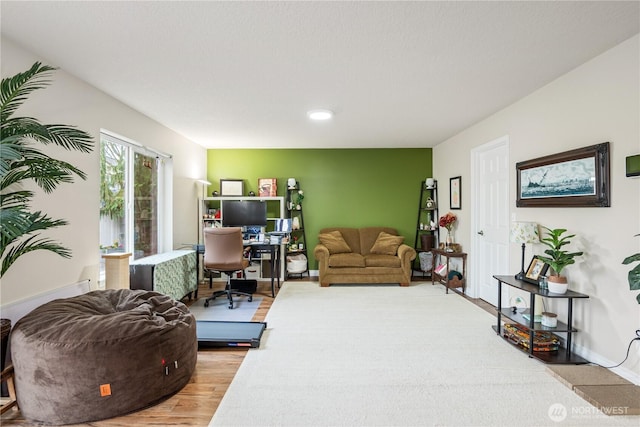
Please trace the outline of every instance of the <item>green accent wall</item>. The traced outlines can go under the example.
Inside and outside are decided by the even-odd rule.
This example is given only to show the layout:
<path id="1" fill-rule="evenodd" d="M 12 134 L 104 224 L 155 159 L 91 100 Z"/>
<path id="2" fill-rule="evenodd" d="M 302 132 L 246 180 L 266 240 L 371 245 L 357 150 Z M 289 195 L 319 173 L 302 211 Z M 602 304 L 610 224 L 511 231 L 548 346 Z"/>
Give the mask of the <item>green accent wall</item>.
<path id="1" fill-rule="evenodd" d="M 243 179 L 245 196 L 250 191 L 258 192 L 257 184 L 259 178 L 277 178 L 277 196 L 286 196 L 287 178 L 295 177 L 304 193 L 303 210 L 310 270 L 318 269 L 313 253 L 319 230 L 325 227 L 341 226 L 352 227 L 375 226 L 387 226 L 396 228 L 401 235 L 405 236 L 405 242 L 413 247 L 421 185 L 425 178 L 432 176 L 432 148 L 399 149 L 211 149 L 207 151 L 207 178 L 212 184 L 208 189 L 208 197 L 215 190 L 219 190 L 219 179 Z"/>

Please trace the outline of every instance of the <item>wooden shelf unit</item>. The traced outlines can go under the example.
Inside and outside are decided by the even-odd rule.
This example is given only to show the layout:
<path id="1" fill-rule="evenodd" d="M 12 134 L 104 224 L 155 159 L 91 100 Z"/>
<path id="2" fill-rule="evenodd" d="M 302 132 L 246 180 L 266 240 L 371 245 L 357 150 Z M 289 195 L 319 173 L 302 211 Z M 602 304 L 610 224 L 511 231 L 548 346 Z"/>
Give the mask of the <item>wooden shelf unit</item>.
<path id="1" fill-rule="evenodd" d="M 421 181 L 420 188 L 420 194 L 414 243 L 414 248 L 418 254 L 412 264 L 412 274 L 421 274 L 422 277 L 431 276 L 431 272 L 422 269 L 420 263 L 420 254 L 425 253 L 430 253 L 433 248 L 437 248 L 439 243 L 438 209 L 437 182 L 435 179 L 433 187 L 427 187 L 425 181 Z M 423 236 L 431 240 L 432 248 L 427 248 L 423 247 L 422 242 Z M 430 223 L 433 220 L 435 224 L 435 228 L 431 229 Z"/>

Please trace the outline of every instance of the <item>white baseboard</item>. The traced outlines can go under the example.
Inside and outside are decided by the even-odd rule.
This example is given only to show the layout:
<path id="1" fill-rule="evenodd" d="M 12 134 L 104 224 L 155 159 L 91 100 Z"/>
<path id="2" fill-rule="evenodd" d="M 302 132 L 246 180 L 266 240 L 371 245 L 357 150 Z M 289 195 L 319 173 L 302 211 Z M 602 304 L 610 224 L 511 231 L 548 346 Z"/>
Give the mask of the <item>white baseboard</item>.
<path id="1" fill-rule="evenodd" d="M 595 364 L 605 367 L 614 366 L 622 361 L 612 361 L 593 351 L 585 347 L 573 343 L 573 352 L 578 355 Z M 640 385 L 640 374 L 622 366 L 614 368 L 606 368 L 636 385 Z M 636 343 L 632 344 L 632 351 L 634 346 L 639 346 Z"/>
<path id="2" fill-rule="evenodd" d="M 1 306 L 0 310 L 2 314 L 2 318 L 6 318 L 10 319 L 13 326 L 21 318 L 32 310 L 49 301 L 60 298 L 66 298 L 75 296 L 91 291 L 89 279 L 82 281 L 46 292 L 7 304 Z"/>

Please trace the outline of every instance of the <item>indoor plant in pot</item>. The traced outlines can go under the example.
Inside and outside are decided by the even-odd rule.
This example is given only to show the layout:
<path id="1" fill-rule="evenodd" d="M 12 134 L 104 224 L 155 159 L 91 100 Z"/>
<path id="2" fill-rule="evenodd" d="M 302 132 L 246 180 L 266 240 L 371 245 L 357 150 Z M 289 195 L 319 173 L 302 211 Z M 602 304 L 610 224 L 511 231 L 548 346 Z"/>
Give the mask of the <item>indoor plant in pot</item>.
<path id="1" fill-rule="evenodd" d="M 571 243 L 571 238 L 575 237 L 575 234 L 562 236 L 568 231 L 565 229 L 551 229 L 543 227 L 546 231 L 546 236 L 540 241 L 549 248 L 543 252 L 548 256 L 539 255 L 538 258 L 548 264 L 552 269 L 554 274 L 548 276 L 548 282 L 549 292 L 561 294 L 565 293 L 568 287 L 567 282 L 567 278 L 561 274 L 563 269 L 567 266 L 575 263 L 575 258 L 583 255 L 583 252 L 570 252 L 562 248 Z"/>

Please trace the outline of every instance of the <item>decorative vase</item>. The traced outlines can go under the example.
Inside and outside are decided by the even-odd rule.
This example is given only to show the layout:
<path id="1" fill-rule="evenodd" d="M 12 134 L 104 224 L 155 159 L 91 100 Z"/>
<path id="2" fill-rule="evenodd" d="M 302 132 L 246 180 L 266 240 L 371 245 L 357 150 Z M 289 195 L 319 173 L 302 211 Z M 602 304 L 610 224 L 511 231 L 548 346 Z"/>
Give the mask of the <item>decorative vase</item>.
<path id="1" fill-rule="evenodd" d="M 453 242 L 453 237 L 451 231 L 452 230 L 448 230 L 446 240 L 447 246 L 451 246 L 450 245 L 455 242 Z"/>
<path id="2" fill-rule="evenodd" d="M 300 227 L 299 216 L 298 218 L 297 216 L 292 219 L 292 230 L 296 230 L 300 229 Z"/>
<path id="3" fill-rule="evenodd" d="M 567 278 L 564 276 L 548 276 L 547 281 L 548 291 L 552 293 L 559 294 L 563 294 L 567 292 L 568 288 Z"/>

